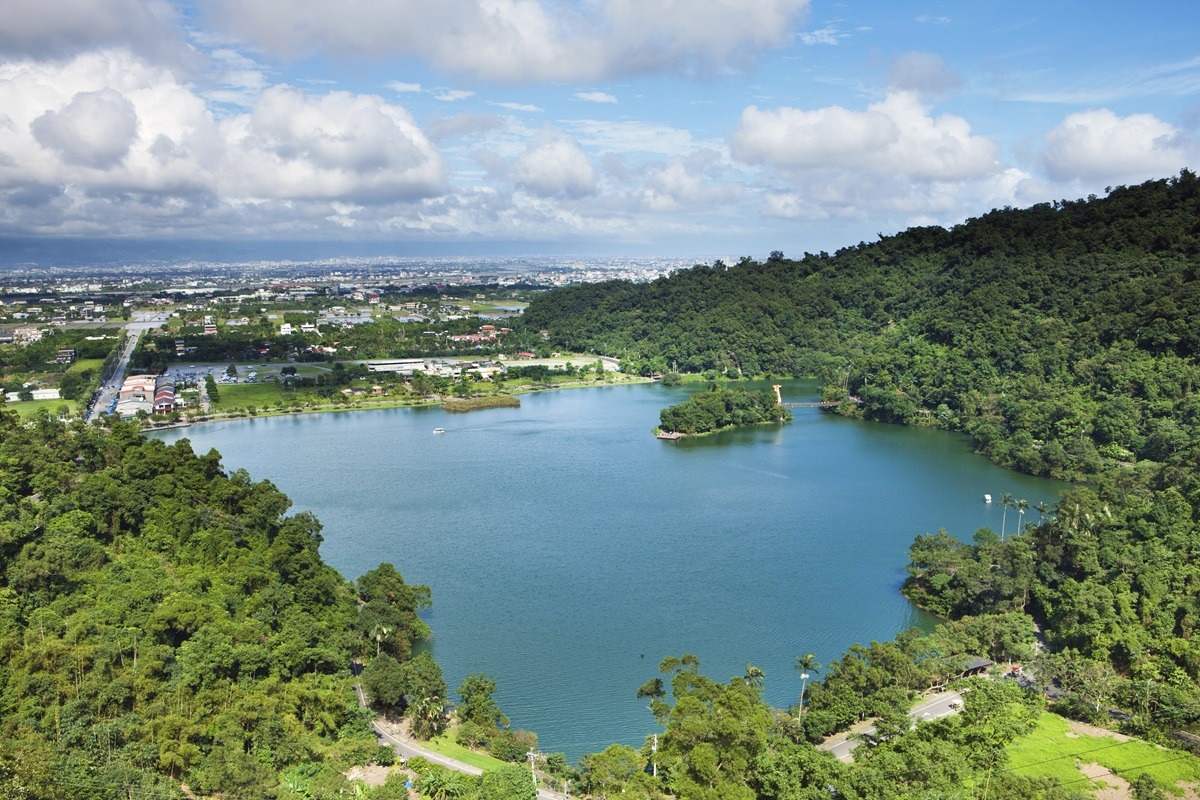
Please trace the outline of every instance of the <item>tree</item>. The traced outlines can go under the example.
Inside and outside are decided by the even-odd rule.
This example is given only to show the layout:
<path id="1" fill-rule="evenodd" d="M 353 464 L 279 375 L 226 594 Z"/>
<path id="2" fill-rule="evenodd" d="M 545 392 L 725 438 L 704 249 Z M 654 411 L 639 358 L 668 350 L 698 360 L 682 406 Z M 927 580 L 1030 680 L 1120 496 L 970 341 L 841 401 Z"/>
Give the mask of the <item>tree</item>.
<path id="1" fill-rule="evenodd" d="M 1001 538 L 1003 541 L 1006 537 L 1006 521 L 1007 511 L 1013 504 L 1013 495 L 1010 493 L 1004 493 L 1001 495 L 1002 515 L 1002 525 Z"/>
<path id="2" fill-rule="evenodd" d="M 822 665 L 816 661 L 815 654 L 809 653 L 803 656 L 796 656 L 795 661 L 794 670 L 800 673 L 802 684 L 799 702 L 798 715 L 802 717 L 804 712 L 804 699 L 806 684 L 810 677 L 818 672 Z"/>
<path id="3" fill-rule="evenodd" d="M 479 785 L 481 797 L 490 800 L 536 800 L 537 793 L 530 770 L 520 765 L 512 764 L 484 772 Z"/>
<path id="4" fill-rule="evenodd" d="M 1023 498 L 1014 501 L 1014 507 L 1018 512 L 1018 533 L 1024 533 L 1023 518 L 1030 506 L 1029 501 Z"/>
<path id="5" fill-rule="evenodd" d="M 763 686 L 765 675 L 763 670 L 747 662 L 743 681 L 761 693 Z"/>
<path id="6" fill-rule="evenodd" d="M 461 699 L 458 705 L 458 716 L 460 723 L 470 722 L 486 730 L 495 730 L 507 727 L 510 721 L 503 713 L 493 697 L 496 690 L 496 682 L 485 674 L 476 673 L 466 677 L 456 690 Z"/>
<path id="7" fill-rule="evenodd" d="M 386 709 L 398 708 L 402 704 L 405 692 L 404 668 L 390 654 L 384 653 L 371 660 L 362 670 L 361 677 L 364 689 L 373 702 Z"/>

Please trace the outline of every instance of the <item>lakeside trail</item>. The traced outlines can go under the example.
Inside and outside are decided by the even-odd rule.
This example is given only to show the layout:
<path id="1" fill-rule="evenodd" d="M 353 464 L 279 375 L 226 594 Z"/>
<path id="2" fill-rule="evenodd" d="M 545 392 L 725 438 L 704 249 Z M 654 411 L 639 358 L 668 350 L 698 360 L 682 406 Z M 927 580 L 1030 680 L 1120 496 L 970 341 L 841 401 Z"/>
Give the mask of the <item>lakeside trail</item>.
<path id="1" fill-rule="evenodd" d="M 475 776 L 483 774 L 481 769 L 428 749 L 409 736 L 403 725 L 390 722 L 380 716 L 374 716 L 372 720 L 372 727 L 380 743 L 391 747 L 404 759 L 420 757 L 451 770 Z M 537 792 L 538 800 L 569 800 L 569 796 L 539 786 Z M 361 708 L 369 708 L 360 684 L 355 682 L 355 691 Z"/>

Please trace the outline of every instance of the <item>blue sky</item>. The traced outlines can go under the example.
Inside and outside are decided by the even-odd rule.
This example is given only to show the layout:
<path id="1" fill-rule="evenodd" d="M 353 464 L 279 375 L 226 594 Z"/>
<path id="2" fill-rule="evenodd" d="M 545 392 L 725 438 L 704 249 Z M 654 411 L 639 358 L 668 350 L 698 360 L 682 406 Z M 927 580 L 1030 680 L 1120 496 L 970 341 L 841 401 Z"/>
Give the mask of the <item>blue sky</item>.
<path id="1" fill-rule="evenodd" d="M 831 250 L 918 224 L 954 224 L 997 207 L 1103 193 L 1107 186 L 1165 177 L 1200 165 L 1200 4 L 1171 2 L 823 2 L 819 0 L 119 0 L 6 0 L 0 7 L 0 237 L 372 242 L 406 252 L 468 250 L 729 256 Z"/>

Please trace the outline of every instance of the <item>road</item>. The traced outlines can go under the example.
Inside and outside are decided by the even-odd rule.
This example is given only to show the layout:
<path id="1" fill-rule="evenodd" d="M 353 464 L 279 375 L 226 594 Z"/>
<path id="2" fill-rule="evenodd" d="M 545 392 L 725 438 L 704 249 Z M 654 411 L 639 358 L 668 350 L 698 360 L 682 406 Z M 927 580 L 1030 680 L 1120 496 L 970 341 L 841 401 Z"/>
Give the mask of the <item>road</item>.
<path id="1" fill-rule="evenodd" d="M 451 770 L 477 776 L 482 774 L 482 770 L 449 757 L 429 750 L 397 730 L 386 730 L 377 718 L 372 720 L 372 726 L 379 740 L 391 746 L 405 759 L 418 756 Z M 539 787 L 537 794 L 538 800 L 570 800 L 567 795 Z M 360 685 L 356 684 L 355 689 L 361 706 L 368 707 Z"/>
<path id="2" fill-rule="evenodd" d="M 930 696 L 912 709 L 910 714 L 914 722 L 930 721 L 956 713 L 961 709 L 962 698 L 960 692 L 950 691 Z M 844 762 L 852 761 L 852 752 L 860 743 L 857 738 L 850 738 L 858 734 L 872 733 L 876 729 L 872 725 L 864 723 L 854 727 L 849 731 L 834 736 L 817 745 L 817 749 L 831 752 L 835 757 Z"/>
<path id="3" fill-rule="evenodd" d="M 134 312 L 134 319 L 123 327 L 128 335 L 120 357 L 111 375 L 105 380 L 97 391 L 90 409 L 85 418 L 85 422 L 90 422 L 99 416 L 106 413 L 109 407 L 118 396 L 131 357 L 142 334 L 146 331 L 161 325 L 168 317 L 168 312 Z"/>

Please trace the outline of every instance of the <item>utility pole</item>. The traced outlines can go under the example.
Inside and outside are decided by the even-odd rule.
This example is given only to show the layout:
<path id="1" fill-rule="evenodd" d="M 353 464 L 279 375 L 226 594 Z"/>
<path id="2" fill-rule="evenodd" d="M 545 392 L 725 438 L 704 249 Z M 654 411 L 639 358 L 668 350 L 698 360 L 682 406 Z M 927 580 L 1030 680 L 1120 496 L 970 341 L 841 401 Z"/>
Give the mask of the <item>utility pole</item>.
<path id="1" fill-rule="evenodd" d="M 656 762 L 657 744 L 657 733 L 653 734 L 652 753 L 652 773 L 653 777 L 657 778 L 657 766 Z"/>
<path id="2" fill-rule="evenodd" d="M 535 765 L 536 756 L 535 752 L 532 748 L 528 751 L 527 755 L 530 762 L 531 770 L 531 775 L 535 790 L 536 790 L 538 786 Z"/>

